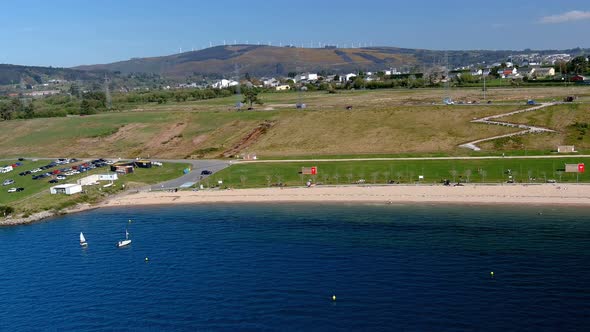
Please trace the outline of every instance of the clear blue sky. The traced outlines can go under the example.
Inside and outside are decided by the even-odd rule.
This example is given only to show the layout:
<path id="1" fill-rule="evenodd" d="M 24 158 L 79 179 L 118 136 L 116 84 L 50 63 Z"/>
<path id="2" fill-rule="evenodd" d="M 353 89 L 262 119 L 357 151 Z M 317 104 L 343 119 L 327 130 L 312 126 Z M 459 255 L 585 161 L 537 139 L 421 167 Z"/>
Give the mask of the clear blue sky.
<path id="1" fill-rule="evenodd" d="M 107 63 L 137 57 L 165 55 L 177 52 L 208 47 L 211 41 L 214 45 L 237 42 L 262 43 L 275 45 L 290 43 L 308 46 L 313 42 L 316 47 L 318 42 L 343 45 L 360 44 L 435 49 L 549 49 L 581 47 L 590 47 L 590 0 L 487 1 L 483 4 L 473 1 L 418 0 L 410 1 L 372 0 L 353 1 L 345 0 L 334 1 L 308 0 L 287 1 L 259 0 L 184 1 L 180 0 L 155 1 L 149 0 L 52 1 L 29 0 L 3 2 L 0 8 L 0 63 L 50 66 L 73 66 L 83 64 Z"/>

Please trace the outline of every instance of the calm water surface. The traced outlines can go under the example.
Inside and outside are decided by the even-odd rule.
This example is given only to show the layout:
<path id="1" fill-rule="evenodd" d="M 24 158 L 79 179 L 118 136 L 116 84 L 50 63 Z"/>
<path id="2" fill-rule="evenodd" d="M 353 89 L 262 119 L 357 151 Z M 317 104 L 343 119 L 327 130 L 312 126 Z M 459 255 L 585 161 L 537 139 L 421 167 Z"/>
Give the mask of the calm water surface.
<path id="1" fill-rule="evenodd" d="M 477 206 L 422 206 L 282 205 L 206 205 L 103 209 L 58 218 L 44 223 L 0 229 L 0 331 L 55 330 L 87 331 L 102 330 L 298 330 L 501 331 L 547 331 L 588 330 L 590 325 L 590 219 L 587 208 L 563 207 L 558 208 Z M 132 245 L 126 248 L 115 248 L 115 243 L 124 237 L 125 226 L 129 229 Z M 82 249 L 77 242 L 80 230 L 86 235 L 90 247 Z"/>

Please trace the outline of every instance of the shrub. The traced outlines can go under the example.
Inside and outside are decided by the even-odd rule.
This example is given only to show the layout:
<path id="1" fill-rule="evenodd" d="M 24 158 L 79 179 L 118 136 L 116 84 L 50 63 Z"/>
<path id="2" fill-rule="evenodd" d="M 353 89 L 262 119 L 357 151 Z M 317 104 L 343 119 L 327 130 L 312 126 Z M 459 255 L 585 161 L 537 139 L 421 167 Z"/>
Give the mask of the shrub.
<path id="1" fill-rule="evenodd" d="M 14 212 L 14 208 L 10 206 L 0 206 L 0 215 L 4 216 L 5 217 L 13 213 Z"/>

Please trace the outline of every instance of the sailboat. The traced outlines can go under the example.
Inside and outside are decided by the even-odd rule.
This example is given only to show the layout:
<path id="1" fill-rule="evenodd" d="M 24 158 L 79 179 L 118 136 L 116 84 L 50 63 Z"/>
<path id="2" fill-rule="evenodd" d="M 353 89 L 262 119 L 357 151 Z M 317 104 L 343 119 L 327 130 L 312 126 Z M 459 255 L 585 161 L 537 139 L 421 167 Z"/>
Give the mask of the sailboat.
<path id="1" fill-rule="evenodd" d="M 84 247 L 88 246 L 88 244 L 82 232 L 80 232 L 80 244 L 83 248 Z"/>
<path id="2" fill-rule="evenodd" d="M 125 232 L 126 236 L 125 240 L 118 241 L 117 246 L 117 247 L 121 247 L 129 245 L 131 242 L 131 240 L 129 238 L 129 234 L 127 230 L 127 228 Z"/>

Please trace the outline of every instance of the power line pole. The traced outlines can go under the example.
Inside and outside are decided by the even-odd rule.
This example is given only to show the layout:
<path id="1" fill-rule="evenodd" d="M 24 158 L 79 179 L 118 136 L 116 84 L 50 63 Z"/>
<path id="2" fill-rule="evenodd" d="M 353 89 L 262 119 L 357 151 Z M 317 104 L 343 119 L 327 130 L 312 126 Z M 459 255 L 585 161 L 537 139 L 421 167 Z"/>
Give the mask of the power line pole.
<path id="1" fill-rule="evenodd" d="M 109 87 L 109 81 L 106 73 L 105 75 L 104 81 L 105 87 L 105 97 L 107 105 L 107 108 L 110 109 L 112 108 L 112 101 L 110 92 Z"/>

